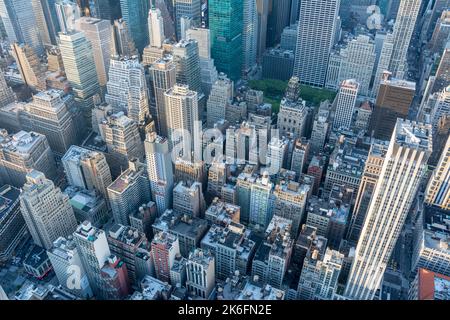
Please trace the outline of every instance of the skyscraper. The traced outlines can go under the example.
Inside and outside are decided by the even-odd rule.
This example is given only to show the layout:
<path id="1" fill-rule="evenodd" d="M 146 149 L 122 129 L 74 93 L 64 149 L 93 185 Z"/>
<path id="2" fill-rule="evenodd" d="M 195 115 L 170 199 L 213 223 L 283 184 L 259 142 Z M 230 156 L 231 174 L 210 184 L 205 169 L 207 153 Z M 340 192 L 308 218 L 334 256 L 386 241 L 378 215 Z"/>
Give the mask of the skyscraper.
<path id="1" fill-rule="evenodd" d="M 421 6 L 422 0 L 402 0 L 399 7 L 393 33 L 393 43 L 395 44 L 393 48 L 392 55 L 389 67 L 389 71 L 393 73 L 394 77 L 403 79 L 404 75 L 407 70 L 407 55 L 410 43 L 419 13 Z"/>
<path id="2" fill-rule="evenodd" d="M 31 0 L 31 7 L 35 17 L 36 23 L 37 28 L 43 45 L 51 45 L 49 30 L 46 19 L 45 20 L 44 12 L 43 1 L 39 0 Z"/>
<path id="3" fill-rule="evenodd" d="M 103 90 L 106 85 L 108 77 L 110 59 L 111 53 L 112 39 L 111 25 L 108 20 L 103 20 L 87 17 L 83 17 L 75 21 L 75 29 L 79 31 L 83 31 L 86 37 L 90 42 L 92 47 L 99 85 Z"/>
<path id="4" fill-rule="evenodd" d="M 159 216 L 163 214 L 166 210 L 170 208 L 172 196 L 173 180 L 173 172 L 171 159 L 171 155 L 169 151 L 169 144 L 166 138 L 159 136 L 155 133 L 148 133 L 145 142 L 145 149 L 147 164 L 147 169 L 151 188 L 152 198 L 156 205 Z"/>
<path id="5" fill-rule="evenodd" d="M 157 120 L 157 125 L 158 133 L 163 136 L 168 137 L 167 121 L 167 117 L 165 103 L 165 98 L 164 93 L 175 85 L 176 81 L 176 68 L 173 62 L 172 58 L 165 57 L 154 62 L 151 66 L 149 71 L 152 77 L 155 97 L 156 109 L 152 114 L 152 116 L 155 116 Z"/>
<path id="6" fill-rule="evenodd" d="M 30 0 L 2 0 L 0 3 L 0 17 L 3 23 L 7 36 L 7 40 L 11 43 L 17 42 L 21 44 L 26 44 L 30 46 L 38 56 L 44 55 L 44 48 L 36 19 L 35 14 L 31 6 Z"/>
<path id="7" fill-rule="evenodd" d="M 145 166 L 136 159 L 131 159 L 129 163 L 128 169 L 123 172 L 112 184 L 108 186 L 108 196 L 115 222 L 124 225 L 129 225 L 129 215 L 137 211 L 142 204 L 147 204 L 150 200 L 150 185 Z"/>
<path id="8" fill-rule="evenodd" d="M 300 15 L 298 29 L 297 45 L 294 69 L 294 76 L 298 77 L 302 83 L 314 86 L 322 87 L 325 83 L 329 57 L 330 52 L 334 43 L 336 29 L 336 25 L 339 9 L 340 0 L 306 0 L 301 2 L 300 7 Z"/>
<path id="9" fill-rule="evenodd" d="M 94 96 L 99 93 L 100 89 L 98 79 L 94 57 L 93 48 L 90 42 L 86 37 L 84 32 L 75 32 L 64 34 L 60 32 L 60 48 L 66 74 L 68 80 L 74 92 L 75 100 L 82 108 L 87 125 L 91 126 L 92 109 L 94 105 Z"/>
<path id="10" fill-rule="evenodd" d="M 425 197 L 425 202 L 431 205 L 439 207 L 445 210 L 450 210 L 450 163 L 449 159 L 450 155 L 450 135 L 447 139 L 446 144 L 442 151 L 441 157 L 437 166 L 433 173 L 433 174 L 428 183 L 427 189 Z"/>
<path id="11" fill-rule="evenodd" d="M 242 73 L 244 76 L 248 73 L 252 71 L 256 64 L 257 52 L 257 28 L 258 22 L 257 7 L 256 0 L 244 0 L 243 7 L 243 24 L 242 39 L 243 43 L 242 46 L 243 50 Z"/>
<path id="12" fill-rule="evenodd" d="M 235 81 L 240 78 L 242 67 L 242 60 L 243 50 L 242 46 L 243 18 L 243 0 L 211 0 L 208 5 L 209 7 L 209 25 L 211 33 L 211 45 L 212 57 L 219 72 L 224 72 L 231 80 Z"/>
<path id="13" fill-rule="evenodd" d="M 151 47 L 161 48 L 165 37 L 164 34 L 164 23 L 163 18 L 161 12 L 158 8 L 153 7 L 149 11 L 148 20 L 149 43 Z"/>
<path id="14" fill-rule="evenodd" d="M 72 145 L 63 157 L 62 160 L 62 164 L 69 184 L 78 187 L 88 190 L 97 190 L 106 200 L 108 196 L 107 188 L 112 182 L 111 173 L 105 157 L 103 153 L 89 150 L 78 146 Z"/>
<path id="15" fill-rule="evenodd" d="M 131 36 L 128 24 L 123 19 L 119 19 L 114 21 L 112 30 L 113 34 L 113 50 L 114 55 L 125 56 L 131 57 L 138 54 L 134 40 Z"/>
<path id="16" fill-rule="evenodd" d="M 107 93 L 105 97 L 106 102 L 110 104 L 115 112 L 124 111 L 129 118 L 133 120 L 140 125 L 144 123 L 149 117 L 149 101 L 147 83 L 145 76 L 145 71 L 143 67 L 139 62 L 137 57 L 132 58 L 118 57 L 116 56 L 110 60 L 109 77 L 107 84 Z"/>
<path id="17" fill-rule="evenodd" d="M 134 41 L 139 53 L 142 53 L 146 45 L 148 45 L 148 22 L 147 18 L 150 7 L 150 2 L 142 0 L 120 0 L 121 10 L 123 19 L 127 24 L 130 34 Z"/>
<path id="18" fill-rule="evenodd" d="M 54 4 L 59 25 L 59 30 L 63 33 L 69 33 L 75 29 L 75 21 L 81 17 L 80 9 L 76 3 L 72 1 L 68 0 L 62 0 L 64 1 L 59 1 Z"/>
<path id="19" fill-rule="evenodd" d="M 173 3 L 174 3 L 176 26 L 176 31 L 177 39 L 180 40 L 183 38 L 182 29 L 182 18 L 188 18 L 191 22 L 191 26 L 200 26 L 201 22 L 201 12 L 202 0 L 174 0 Z"/>
<path id="20" fill-rule="evenodd" d="M 344 295 L 354 299 L 372 299 L 380 285 L 385 270 L 411 205 L 418 189 L 419 184 L 426 169 L 428 158 L 432 150 L 431 129 L 429 125 L 398 119 L 388 148 L 378 181 L 375 188 L 356 249 L 355 258 L 352 265 Z"/>
<path id="21" fill-rule="evenodd" d="M 18 66 L 19 71 L 25 84 L 29 86 L 32 90 L 45 90 L 47 86 L 46 81 L 45 68 L 33 49 L 33 48 L 26 44 L 13 43 L 11 47 L 13 51 L 13 55 L 15 59 Z"/>
<path id="22" fill-rule="evenodd" d="M 339 91 L 337 96 L 336 111 L 334 120 L 333 125 L 333 129 L 337 130 L 340 129 L 348 129 L 351 127 L 353 115 L 355 109 L 356 101 L 359 89 L 360 84 L 353 79 L 345 80 L 341 83 Z"/>
<path id="23" fill-rule="evenodd" d="M 258 178 L 251 186 L 250 203 L 250 209 L 249 224 L 256 230 L 263 231 L 268 225 L 271 220 L 273 212 L 272 213 L 273 206 L 269 203 L 272 191 L 273 186 L 267 173 L 265 173 L 262 177 Z"/>
<path id="24" fill-rule="evenodd" d="M 227 105 L 231 103 L 234 95 L 234 85 L 232 81 L 227 78 L 225 74 L 220 73 L 218 79 L 213 85 L 207 103 L 207 128 L 213 128 L 215 123 L 221 120 L 225 119 Z"/>
<path id="25" fill-rule="evenodd" d="M 201 88 L 201 73 L 200 68 L 199 49 L 197 41 L 193 39 L 187 40 L 183 39 L 173 46 L 173 60 L 176 67 L 176 78 L 177 84 L 183 84 L 189 86 L 189 89 L 198 93 L 198 98 L 200 98 L 202 93 Z"/>
<path id="26" fill-rule="evenodd" d="M 32 170 L 27 176 L 27 181 L 24 186 L 22 194 L 20 196 L 20 201 L 21 211 L 23 215 L 29 231 L 32 236 L 34 242 L 45 249 L 49 249 L 53 246 L 53 242 L 61 236 L 65 237 L 71 234 L 76 229 L 77 225 L 74 212 L 69 202 L 68 196 L 61 192 L 59 188 L 55 186 L 53 182 L 47 179 L 42 172 Z"/>

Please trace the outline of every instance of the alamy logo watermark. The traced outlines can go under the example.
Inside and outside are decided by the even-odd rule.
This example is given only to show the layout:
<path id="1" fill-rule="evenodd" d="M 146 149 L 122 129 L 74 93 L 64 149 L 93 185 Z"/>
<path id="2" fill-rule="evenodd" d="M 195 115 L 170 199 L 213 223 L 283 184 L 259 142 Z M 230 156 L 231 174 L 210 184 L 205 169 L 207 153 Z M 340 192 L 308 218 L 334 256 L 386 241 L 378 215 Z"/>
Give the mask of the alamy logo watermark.
<path id="1" fill-rule="evenodd" d="M 71 290 L 80 290 L 81 288 L 81 270 L 79 266 L 77 265 L 72 265 L 67 268 L 67 272 L 68 276 L 66 283 L 66 287 Z"/>
<path id="2" fill-rule="evenodd" d="M 382 28 L 383 16 L 381 13 L 380 7 L 376 5 L 370 5 L 372 6 L 368 6 L 366 12 L 370 15 L 367 20 L 366 24 L 369 30 L 379 30 Z"/>

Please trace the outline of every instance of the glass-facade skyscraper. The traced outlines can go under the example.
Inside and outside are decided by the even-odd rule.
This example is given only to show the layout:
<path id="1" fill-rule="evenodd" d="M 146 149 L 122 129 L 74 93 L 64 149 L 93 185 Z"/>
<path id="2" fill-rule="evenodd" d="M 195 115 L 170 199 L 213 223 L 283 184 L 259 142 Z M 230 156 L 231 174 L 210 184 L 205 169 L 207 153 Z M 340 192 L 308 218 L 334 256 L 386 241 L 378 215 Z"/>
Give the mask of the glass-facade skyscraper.
<path id="1" fill-rule="evenodd" d="M 141 54 L 146 45 L 147 46 L 149 41 L 148 36 L 148 14 L 150 7 L 150 2 L 147 0 L 120 0 L 121 9 L 123 18 L 126 22 L 130 33 L 135 43 L 136 47 Z"/>
<path id="2" fill-rule="evenodd" d="M 209 0 L 209 24 L 211 35 L 212 57 L 219 72 L 225 72 L 231 80 L 236 80 L 240 79 L 242 60 L 242 42 L 243 20 L 243 0 Z"/>

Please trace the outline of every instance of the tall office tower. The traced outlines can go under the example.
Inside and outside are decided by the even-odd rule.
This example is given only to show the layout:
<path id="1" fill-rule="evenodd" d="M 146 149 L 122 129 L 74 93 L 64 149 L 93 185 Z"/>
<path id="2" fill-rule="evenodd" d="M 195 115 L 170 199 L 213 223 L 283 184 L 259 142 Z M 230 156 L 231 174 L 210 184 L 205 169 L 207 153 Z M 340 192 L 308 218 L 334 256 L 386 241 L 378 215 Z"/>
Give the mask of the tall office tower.
<path id="1" fill-rule="evenodd" d="M 282 32 L 284 28 L 290 24 L 290 12 L 291 0 L 271 0 L 271 8 L 269 12 L 268 21 L 268 25 L 267 34 L 268 38 L 266 44 L 269 47 L 273 47 L 280 42 L 280 37 Z"/>
<path id="2" fill-rule="evenodd" d="M 104 282 L 101 276 L 101 269 L 105 264 L 111 253 L 107 240 L 105 232 L 101 229 L 95 228 L 90 222 L 86 221 L 79 225 L 73 235 L 76 244 L 79 251 L 82 264 L 87 274 L 89 282 L 95 296 L 101 298 L 105 296 L 104 289 Z"/>
<path id="3" fill-rule="evenodd" d="M 273 211 L 273 215 L 285 218 L 291 220 L 291 234 L 293 238 L 296 238 L 300 229 L 300 225 L 303 218 L 309 191 L 309 187 L 305 185 L 301 185 L 298 183 L 293 181 L 285 182 L 287 181 L 282 181 L 276 185 L 273 193 L 275 198 Z"/>
<path id="4" fill-rule="evenodd" d="M 160 48 L 162 47 L 165 38 L 164 31 L 164 21 L 161 12 L 158 8 L 153 7 L 149 10 L 148 17 L 148 24 L 149 40 L 149 44 L 151 47 Z"/>
<path id="5" fill-rule="evenodd" d="M 52 181 L 47 179 L 43 173 L 32 169 L 27 175 L 27 181 L 23 187 L 23 191 L 20 197 L 20 202 L 21 210 L 29 231 L 35 243 L 46 249 L 50 249 L 54 241 L 61 236 L 68 236 L 76 229 L 77 225 L 73 209 L 69 202 L 69 197 L 56 187 Z"/>
<path id="6" fill-rule="evenodd" d="M 445 87 L 440 93 L 435 94 L 436 100 L 433 105 L 430 114 L 430 120 L 434 134 L 437 132 L 440 119 L 445 116 L 450 114 L 450 86 Z"/>
<path id="7" fill-rule="evenodd" d="M 314 153 L 322 152 L 330 127 L 330 123 L 329 119 L 330 113 L 330 107 L 331 105 L 329 101 L 322 102 L 316 115 L 313 124 L 313 128 L 311 134 L 310 142 L 311 148 L 311 154 L 316 154 Z"/>
<path id="8" fill-rule="evenodd" d="M 128 25 L 123 19 L 119 19 L 114 21 L 112 34 L 113 42 L 113 55 L 126 56 L 130 57 L 138 54 L 135 43 L 133 39 L 130 34 L 130 31 Z"/>
<path id="9" fill-rule="evenodd" d="M 252 277 L 258 276 L 261 281 L 277 288 L 281 288 L 286 273 L 290 262 L 293 249 L 294 239 L 290 236 L 292 221 L 278 216 L 274 216 L 267 228 L 264 235 L 264 241 L 258 249 L 253 260 L 252 267 Z"/>
<path id="10" fill-rule="evenodd" d="M 199 49 L 200 67 L 201 71 L 202 91 L 206 96 L 209 96 L 212 87 L 215 82 L 218 78 L 218 73 L 216 68 L 214 64 L 214 61 L 211 57 L 211 47 L 210 30 L 203 28 L 191 28 L 186 31 L 186 39 L 193 39 L 197 41 Z"/>
<path id="11" fill-rule="evenodd" d="M 301 0 L 292 0 L 290 11 L 290 25 L 295 24 L 298 22 L 299 18 L 300 4 Z"/>
<path id="12" fill-rule="evenodd" d="M 55 3 L 56 13 L 58 18 L 59 28 L 62 33 L 69 33 L 75 29 L 75 21 L 80 18 L 81 15 L 79 6 L 72 1 L 68 0 L 61 0 Z"/>
<path id="13" fill-rule="evenodd" d="M 261 231 L 265 230 L 272 218 L 272 207 L 270 203 L 271 199 L 273 185 L 270 181 L 270 176 L 266 173 L 262 177 L 258 178 L 251 186 L 250 203 L 249 223 L 255 230 L 263 232 Z"/>
<path id="14" fill-rule="evenodd" d="M 121 10 L 123 19 L 127 24 L 130 34 L 133 39 L 137 49 L 141 54 L 146 45 L 148 45 L 148 22 L 147 18 L 150 7 L 150 1 L 134 0 L 120 0 Z"/>
<path id="15" fill-rule="evenodd" d="M 103 0 L 91 0 L 90 9 L 90 15 L 93 17 L 104 20 L 113 20 L 116 15 L 118 15 L 113 11 L 119 9 L 120 11 L 120 4 L 118 3 L 113 3 L 117 1 Z"/>
<path id="16" fill-rule="evenodd" d="M 306 102 L 299 97 L 300 87 L 299 79 L 297 77 L 293 77 L 289 80 L 287 92 L 281 102 L 277 125 L 281 136 L 291 137 L 295 139 L 303 137 L 305 133 L 305 128 L 308 111 L 306 107 Z"/>
<path id="17" fill-rule="evenodd" d="M 225 119 L 226 111 L 227 106 L 232 102 L 234 95 L 234 86 L 233 81 L 227 78 L 226 74 L 220 73 L 217 81 L 213 84 L 207 103 L 207 128 L 214 128 L 214 124 L 221 120 Z"/>
<path id="18" fill-rule="evenodd" d="M 327 248 L 324 254 L 320 254 L 318 250 L 308 252 L 303 263 L 303 267 L 301 273 L 297 290 L 298 294 L 297 298 L 301 300 L 332 300 L 337 289 L 339 275 L 341 271 L 343 262 L 344 255 L 334 250 Z"/>
<path id="19" fill-rule="evenodd" d="M 248 274 L 256 248 L 256 243 L 251 239 L 252 233 L 243 224 L 232 223 L 227 225 L 213 225 L 202 239 L 201 244 L 201 249 L 211 251 L 215 257 L 216 277 L 221 280 L 224 280 L 235 275 L 237 270 L 241 275 Z"/>
<path id="20" fill-rule="evenodd" d="M 439 92 L 447 87 L 450 83 L 450 42 L 447 42 L 446 46 L 441 56 L 440 62 L 435 76 L 434 82 L 430 91 L 430 93 Z"/>
<path id="21" fill-rule="evenodd" d="M 187 280 L 186 285 L 189 292 L 193 292 L 197 296 L 204 299 L 208 299 L 215 286 L 215 258 L 209 251 L 205 251 L 201 249 L 197 249 L 190 253 L 186 266 Z"/>
<path id="22" fill-rule="evenodd" d="M 91 126 L 92 109 L 94 105 L 94 96 L 98 94 L 100 90 L 94 57 L 93 47 L 90 42 L 86 37 L 84 32 L 78 32 L 74 31 L 66 34 L 59 33 L 60 43 L 60 48 L 66 74 L 68 80 L 72 88 L 76 102 L 82 107 L 87 126 Z"/>
<path id="23" fill-rule="evenodd" d="M 62 155 L 68 150 L 70 146 L 77 143 L 79 139 L 75 124 L 66 101 L 62 96 L 64 92 L 55 90 L 47 90 L 39 93 L 33 96 L 33 100 L 28 106 L 33 129 L 42 134 L 46 135 L 50 146 L 53 151 Z"/>
<path id="24" fill-rule="evenodd" d="M 200 70 L 199 49 L 197 41 L 193 40 L 185 40 L 183 39 L 172 47 L 173 61 L 176 66 L 176 80 L 178 84 L 188 85 L 190 90 L 195 91 L 201 96 L 201 77 Z"/>
<path id="25" fill-rule="evenodd" d="M 180 213 L 192 217 L 198 217 L 203 216 L 205 209 L 206 204 L 203 195 L 202 188 L 202 184 L 198 182 L 189 183 L 185 182 L 180 182 L 173 188 L 173 209 L 176 213 Z"/>
<path id="26" fill-rule="evenodd" d="M 166 210 L 170 208 L 172 202 L 173 174 L 171 154 L 169 151 L 169 143 L 166 138 L 156 135 L 156 133 L 148 133 L 144 144 L 145 146 L 145 153 L 147 164 L 147 170 L 150 183 L 152 198 L 156 204 L 158 215 L 162 215 Z"/>
<path id="27" fill-rule="evenodd" d="M 2 184 L 8 184 L 20 188 L 26 181 L 26 174 L 33 169 L 39 170 L 45 174 L 48 178 L 53 179 L 56 177 L 56 168 L 54 158 L 46 137 L 42 134 L 31 132 L 20 131 L 14 135 L 10 134 L 4 129 L 0 131 L 0 180 Z"/>
<path id="28" fill-rule="evenodd" d="M 355 258 L 352 265 L 344 295 L 350 298 L 359 299 L 372 299 L 380 285 L 385 270 L 409 210 L 427 166 L 427 161 L 432 149 L 431 126 L 404 120 L 398 118 L 386 155 L 367 213 L 355 253 Z"/>
<path id="29" fill-rule="evenodd" d="M 258 23 L 257 8 L 256 0 L 244 0 L 243 7 L 243 26 L 242 37 L 243 45 L 242 43 L 243 52 L 242 71 L 242 75 L 245 76 L 251 72 L 254 68 L 256 64 L 257 52 L 257 27 Z"/>
<path id="30" fill-rule="evenodd" d="M 151 253 L 154 263 L 155 268 L 156 278 L 163 281 L 170 282 L 170 271 L 175 261 L 176 256 L 180 254 L 180 250 L 178 237 L 172 234 L 164 232 L 158 232 L 154 237 L 151 243 Z"/>
<path id="31" fill-rule="evenodd" d="M 30 0 L 2 0 L 0 3 L 0 17 L 2 20 L 7 37 L 7 40 L 12 43 L 16 42 L 22 44 L 26 44 L 31 47 L 38 56 L 41 56 L 45 53 L 44 48 L 38 27 L 34 12 L 30 7 L 31 5 Z"/>
<path id="32" fill-rule="evenodd" d="M 43 45 L 50 45 L 51 43 L 49 31 L 46 20 L 44 14 L 43 2 L 40 0 L 31 0 L 31 7 L 32 11 L 34 14 L 37 28 Z"/>
<path id="33" fill-rule="evenodd" d="M 19 71 L 25 84 L 29 86 L 32 90 L 45 90 L 47 85 L 46 82 L 45 69 L 42 64 L 32 47 L 26 44 L 13 43 L 11 47 L 13 51 L 13 55 L 15 59 L 18 66 Z"/>
<path id="34" fill-rule="evenodd" d="M 86 271 L 81 261 L 80 254 L 80 250 L 72 237 L 64 238 L 66 237 L 60 237 L 53 242 L 53 246 L 47 251 L 47 254 L 60 285 L 78 297 L 83 299 L 87 299 L 91 298 L 93 294 L 91 289 Z M 70 277 L 75 271 L 79 276 L 79 286 L 76 285 Z"/>
<path id="35" fill-rule="evenodd" d="M 144 151 L 140 137 L 137 123 L 124 115 L 122 112 L 119 112 L 107 117 L 100 125 L 100 129 L 103 139 L 106 143 L 108 151 L 114 160 L 114 163 L 110 163 L 111 169 L 113 172 L 113 176 L 127 168 L 129 159 L 136 158 L 143 161 L 144 155 Z"/>
<path id="36" fill-rule="evenodd" d="M 268 145 L 267 150 L 266 167 L 270 175 L 274 175 L 278 176 L 281 169 L 287 167 L 286 162 L 287 164 L 288 148 L 289 140 L 285 138 L 279 138 L 275 136 L 271 138 L 271 139 Z"/>
<path id="37" fill-rule="evenodd" d="M 377 64 L 375 70 L 375 75 L 374 80 L 372 86 L 372 92 L 371 97 L 377 97 L 381 82 L 383 78 L 384 73 L 389 70 L 389 65 L 391 60 L 394 44 L 394 38 L 393 33 L 389 32 L 385 34 L 381 51 L 379 55 Z"/>
<path id="38" fill-rule="evenodd" d="M 376 58 L 375 45 L 374 41 L 367 35 L 360 35 L 347 43 L 346 47 L 342 48 L 336 55 L 339 60 L 339 68 L 336 80 L 330 87 L 329 79 L 332 74 L 330 71 L 332 64 L 330 59 L 329 70 L 327 76 L 327 87 L 334 89 L 338 89 L 339 84 L 346 79 L 355 79 L 360 84 L 359 93 L 361 95 L 368 96 L 370 93 L 369 88 Z"/>
<path id="39" fill-rule="evenodd" d="M 450 135 L 443 150 L 437 166 L 433 173 L 433 174 L 428 183 L 427 190 L 425 196 L 425 202 L 430 205 L 436 206 L 445 210 L 450 210 L 450 163 L 449 159 L 450 155 Z"/>
<path id="40" fill-rule="evenodd" d="M 147 274 L 151 274 L 153 270 L 153 262 L 145 264 L 142 270 L 141 265 L 142 260 L 140 257 L 146 256 L 151 262 L 150 253 L 150 243 L 146 238 L 145 234 L 132 227 L 118 224 L 114 224 L 109 230 L 107 238 L 111 253 L 123 259 L 123 261 L 126 265 L 128 276 L 132 284 L 138 285 L 140 280 Z"/>
<path id="41" fill-rule="evenodd" d="M 88 41 L 90 41 L 94 55 L 94 60 L 100 87 L 104 88 L 107 84 L 110 60 L 112 40 L 111 23 L 107 20 L 103 20 L 87 17 L 83 17 L 75 21 L 75 29 L 79 31 L 83 31 Z"/>
<path id="42" fill-rule="evenodd" d="M 129 118 L 141 125 L 149 118 L 149 101 L 147 84 L 144 67 L 140 63 L 137 57 L 130 58 L 118 57 L 116 56 L 110 60 L 109 77 L 107 84 L 107 93 L 105 97 L 106 102 L 110 104 L 115 112 L 124 111 Z"/>
<path id="43" fill-rule="evenodd" d="M 88 190 L 96 190 L 106 199 L 108 199 L 107 188 L 112 182 L 111 173 L 105 157 L 103 153 L 86 149 L 78 146 L 72 145 L 63 157 L 61 161 L 68 181 L 68 184 L 74 186 Z"/>
<path id="44" fill-rule="evenodd" d="M 116 223 L 124 225 L 129 225 L 129 215 L 137 211 L 141 205 L 149 202 L 151 197 L 149 179 L 146 170 L 145 165 L 141 163 L 138 160 L 134 159 L 129 162 L 128 169 L 123 172 L 107 189 L 110 203 L 114 219 Z"/>
<path id="45" fill-rule="evenodd" d="M 309 156 L 310 148 L 310 143 L 307 139 L 303 137 L 295 140 L 293 144 L 292 154 L 291 161 L 289 165 L 290 166 L 290 170 L 296 172 L 296 181 L 300 176 L 306 169 L 306 164 L 308 160 Z"/>
<path id="46" fill-rule="evenodd" d="M 20 210 L 19 200 L 20 190 L 9 185 L 3 185 L 0 189 L 0 201 L 2 202 L 2 206 L 0 209 L 0 262 L 3 263 L 9 260 L 13 255 L 22 238 L 27 231 L 25 222 Z"/>
<path id="47" fill-rule="evenodd" d="M 262 56 L 266 49 L 267 38 L 268 20 L 269 13 L 270 9 L 270 4 L 271 6 L 270 0 L 256 0 L 257 14 L 257 30 L 256 34 L 257 38 L 257 59 L 260 63 Z"/>
<path id="48" fill-rule="evenodd" d="M 428 45 L 432 54 L 441 54 L 446 47 L 447 39 L 449 38 L 450 28 L 450 10 L 443 11 L 441 16 L 438 20 L 431 39 Z"/>
<path id="49" fill-rule="evenodd" d="M 208 2 L 209 26 L 211 33 L 211 47 L 212 57 L 219 72 L 224 72 L 231 80 L 235 81 L 240 78 L 242 67 L 242 58 L 243 52 L 242 43 L 243 21 L 243 8 L 244 2 L 241 0 L 212 0 Z"/>
<path id="50" fill-rule="evenodd" d="M 183 38 L 182 27 L 182 21 L 184 17 L 190 20 L 192 26 L 200 26 L 201 24 L 202 4 L 202 0 L 174 0 L 173 3 L 174 3 L 176 26 L 176 35 L 178 40 L 181 40 Z"/>
<path id="51" fill-rule="evenodd" d="M 165 98 L 165 102 L 169 143 L 172 146 L 180 145 L 178 146 L 180 153 L 182 150 L 182 157 L 186 160 L 191 160 L 192 156 L 191 151 L 195 150 L 193 145 L 199 142 L 195 140 L 197 130 L 202 129 L 197 126 L 200 124 L 200 114 L 198 104 L 198 94 L 186 85 L 176 85 L 164 93 Z"/>
<path id="52" fill-rule="evenodd" d="M 325 83 L 329 57 L 334 41 L 336 30 L 336 25 L 339 9 L 340 0 L 306 0 L 301 2 L 300 7 L 300 13 L 297 43 L 294 71 L 294 76 L 297 76 L 301 82 L 309 85 L 322 87 Z"/>
<path id="53" fill-rule="evenodd" d="M 339 91 L 337 97 L 336 110 L 335 117 L 333 123 L 333 130 L 346 129 L 350 129 L 352 122 L 353 115 L 355 108 L 356 101 L 359 90 L 360 84 L 353 79 L 348 80 L 344 80 L 340 85 Z"/>
<path id="54" fill-rule="evenodd" d="M 364 222 L 375 188 L 376 184 L 381 173 L 381 171 L 387 151 L 387 142 L 383 141 L 377 140 L 372 143 L 365 165 L 355 202 L 351 219 L 348 230 L 347 239 L 355 243 L 358 241 Z"/>
<path id="55" fill-rule="evenodd" d="M 165 102 L 165 97 L 164 93 L 175 85 L 176 81 L 176 67 L 171 57 L 167 57 L 158 60 L 150 66 L 149 72 L 153 81 L 154 91 L 156 103 L 156 110 L 150 114 L 157 119 L 157 128 L 160 135 L 168 137 L 167 118 Z"/>
<path id="56" fill-rule="evenodd" d="M 16 98 L 17 98 L 11 87 L 9 87 L 5 80 L 4 73 L 0 71 L 0 107 L 3 107 L 11 103 L 15 102 Z"/>
<path id="57" fill-rule="evenodd" d="M 409 47 L 421 5 L 422 0 L 402 0 L 400 3 L 394 27 L 393 36 L 395 45 L 393 48 L 390 64 L 388 70 L 393 73 L 394 77 L 403 79 L 404 75 L 407 70 L 407 55 Z"/>
<path id="58" fill-rule="evenodd" d="M 55 7 L 56 0 L 48 0 L 44 1 L 41 1 L 42 8 L 44 16 L 48 29 L 51 44 L 53 45 L 57 45 L 57 34 L 60 30 L 59 26 L 58 19 L 56 12 L 56 5 Z"/>
<path id="59" fill-rule="evenodd" d="M 383 140 L 389 140 L 391 136 L 398 118 L 406 119 L 408 115 L 411 104 L 415 95 L 416 83 L 397 79 L 387 79 L 388 73 L 385 74 L 385 79 L 382 80 L 375 104 L 370 126 L 370 133 L 373 133 L 375 138 Z"/>

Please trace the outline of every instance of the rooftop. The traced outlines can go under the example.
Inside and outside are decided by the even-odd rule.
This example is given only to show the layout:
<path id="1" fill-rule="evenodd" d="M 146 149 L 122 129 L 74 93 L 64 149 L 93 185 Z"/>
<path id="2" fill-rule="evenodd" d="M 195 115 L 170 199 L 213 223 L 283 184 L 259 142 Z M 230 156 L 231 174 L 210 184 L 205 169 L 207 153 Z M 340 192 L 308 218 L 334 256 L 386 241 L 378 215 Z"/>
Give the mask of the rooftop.
<path id="1" fill-rule="evenodd" d="M 258 285 L 254 284 L 249 281 L 246 284 L 241 293 L 237 298 L 237 300 L 283 300 L 285 295 L 284 291 L 275 288 L 269 285 L 268 284 L 262 287 Z"/>
<path id="2" fill-rule="evenodd" d="M 8 152 L 20 154 L 27 157 L 34 147 L 42 140 L 46 139 L 44 135 L 34 132 L 19 131 L 18 133 L 12 134 L 8 134 L 7 130 L 2 129 L 0 132 L 0 149 L 4 150 L 4 152 Z"/>

